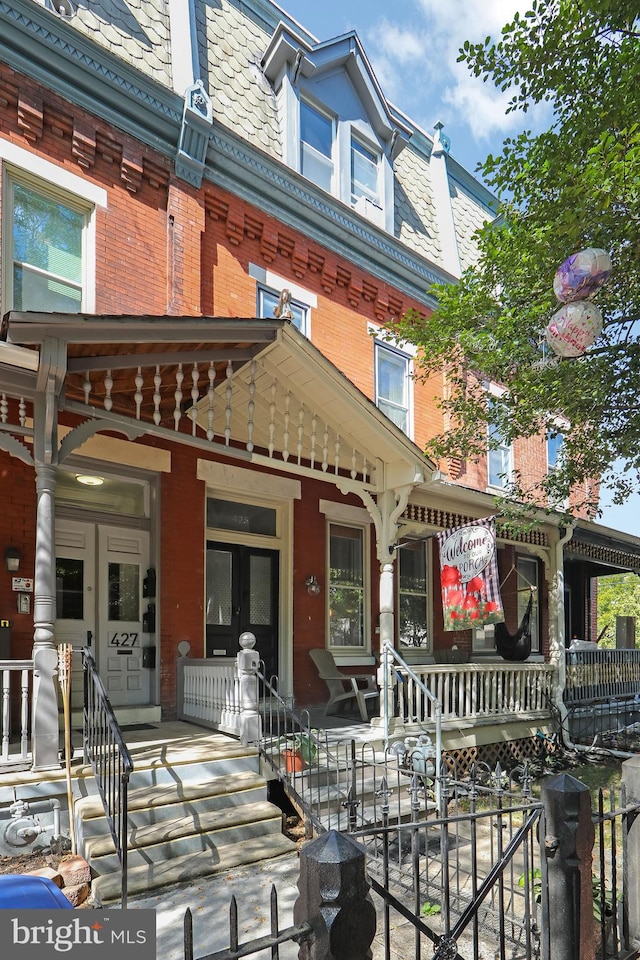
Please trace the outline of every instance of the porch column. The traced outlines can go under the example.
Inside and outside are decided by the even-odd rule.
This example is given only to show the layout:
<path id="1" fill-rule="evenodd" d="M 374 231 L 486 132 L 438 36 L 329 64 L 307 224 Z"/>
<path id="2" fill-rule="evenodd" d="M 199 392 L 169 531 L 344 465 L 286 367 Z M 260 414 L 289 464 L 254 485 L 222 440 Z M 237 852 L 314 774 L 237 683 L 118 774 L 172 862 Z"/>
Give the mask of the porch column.
<path id="1" fill-rule="evenodd" d="M 563 718 L 567 718 L 563 698 L 563 694 L 566 684 L 566 654 L 564 589 L 565 585 L 564 570 L 564 545 L 573 536 L 573 526 L 569 526 L 567 530 L 562 534 L 558 531 L 558 539 L 551 551 L 552 563 L 551 578 L 549 586 L 549 622 L 550 662 L 556 667 L 556 679 L 554 701 Z"/>
<path id="2" fill-rule="evenodd" d="M 34 590 L 34 644 L 33 648 L 34 672 L 32 721 L 32 749 L 34 770 L 52 769 L 59 766 L 58 702 L 56 681 L 57 671 L 57 652 L 54 633 L 56 616 L 55 577 L 54 501 L 56 482 L 56 469 L 52 464 L 36 463 L 36 494 L 37 498 Z"/>

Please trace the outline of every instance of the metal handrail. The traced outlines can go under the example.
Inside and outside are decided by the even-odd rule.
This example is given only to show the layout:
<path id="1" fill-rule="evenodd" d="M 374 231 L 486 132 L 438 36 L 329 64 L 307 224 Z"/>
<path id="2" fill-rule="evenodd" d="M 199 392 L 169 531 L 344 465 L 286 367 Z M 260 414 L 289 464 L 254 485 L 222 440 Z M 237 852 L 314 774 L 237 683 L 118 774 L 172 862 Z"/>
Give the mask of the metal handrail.
<path id="1" fill-rule="evenodd" d="M 390 710 L 389 694 L 390 690 L 391 662 L 395 661 L 412 679 L 416 685 L 433 704 L 436 733 L 435 751 L 437 760 L 435 782 L 436 805 L 439 816 L 442 812 L 441 794 L 442 734 L 442 705 L 438 699 L 392 645 L 385 641 L 382 646 L 383 683 L 382 688 L 382 702 L 385 744 L 389 744 Z"/>
<path id="2" fill-rule="evenodd" d="M 128 798 L 128 784 L 134 765 L 90 650 L 85 647 L 82 651 L 84 685 L 83 738 L 84 762 L 90 763 L 94 774 L 110 831 L 121 866 L 121 904 L 123 910 L 127 906 Z"/>

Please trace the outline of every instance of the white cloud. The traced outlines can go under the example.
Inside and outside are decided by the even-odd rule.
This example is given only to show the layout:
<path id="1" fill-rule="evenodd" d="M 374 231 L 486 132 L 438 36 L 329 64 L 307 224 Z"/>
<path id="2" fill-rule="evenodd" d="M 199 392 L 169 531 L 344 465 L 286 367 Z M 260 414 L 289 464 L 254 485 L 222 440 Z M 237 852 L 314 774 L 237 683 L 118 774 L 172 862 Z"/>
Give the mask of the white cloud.
<path id="1" fill-rule="evenodd" d="M 478 41 L 489 35 L 497 39 L 503 26 L 511 20 L 516 10 L 525 11 L 531 4 L 524 0 L 427 0 L 413 0 L 413 11 L 408 17 L 404 11 L 392 21 L 385 17 L 365 33 L 365 43 L 375 71 L 386 95 L 417 120 L 424 117 L 428 129 L 437 118 L 454 127 L 467 126 L 475 140 L 486 142 L 492 137 L 522 127 L 522 117 L 516 114 L 504 115 L 511 94 L 504 94 L 492 85 L 472 76 L 465 64 L 457 63 L 459 51 L 465 40 Z"/>

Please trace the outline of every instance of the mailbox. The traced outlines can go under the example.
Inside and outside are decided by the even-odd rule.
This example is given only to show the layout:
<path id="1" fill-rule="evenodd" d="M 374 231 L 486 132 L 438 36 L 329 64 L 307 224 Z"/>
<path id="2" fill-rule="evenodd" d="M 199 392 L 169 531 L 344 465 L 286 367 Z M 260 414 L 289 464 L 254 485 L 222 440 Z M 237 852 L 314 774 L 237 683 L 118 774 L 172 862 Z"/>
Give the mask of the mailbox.
<path id="1" fill-rule="evenodd" d="M 146 646 L 142 648 L 142 666 L 147 668 L 154 669 L 156 666 L 156 646 Z"/>

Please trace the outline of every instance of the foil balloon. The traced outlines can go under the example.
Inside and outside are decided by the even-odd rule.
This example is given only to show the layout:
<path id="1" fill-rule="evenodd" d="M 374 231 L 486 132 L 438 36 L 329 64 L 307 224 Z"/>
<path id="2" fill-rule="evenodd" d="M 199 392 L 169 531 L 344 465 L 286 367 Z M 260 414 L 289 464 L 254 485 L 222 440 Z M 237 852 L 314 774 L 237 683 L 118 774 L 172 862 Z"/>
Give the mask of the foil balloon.
<path id="1" fill-rule="evenodd" d="M 582 301 L 568 303 L 555 313 L 546 328 L 545 332 L 546 340 L 554 353 L 561 357 L 577 357 L 585 353 L 601 333 L 603 325 L 603 319 L 600 311 L 593 303 Z"/>
<path id="2" fill-rule="evenodd" d="M 588 248 L 568 257 L 561 265 L 556 272 L 553 283 L 554 292 L 558 301 L 565 303 L 588 299 L 594 296 L 606 281 L 612 271 L 612 264 L 609 254 L 604 250 L 596 248 Z"/>

